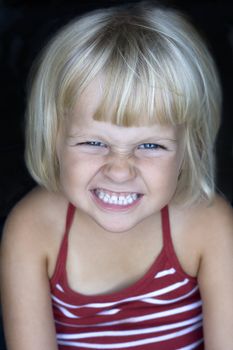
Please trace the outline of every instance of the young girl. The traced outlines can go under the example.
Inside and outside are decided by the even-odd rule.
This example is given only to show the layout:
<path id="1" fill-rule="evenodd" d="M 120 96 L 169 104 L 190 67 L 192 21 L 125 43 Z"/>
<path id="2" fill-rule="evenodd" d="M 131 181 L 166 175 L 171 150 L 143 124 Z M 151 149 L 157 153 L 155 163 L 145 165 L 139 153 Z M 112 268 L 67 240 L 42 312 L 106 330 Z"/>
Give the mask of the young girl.
<path id="1" fill-rule="evenodd" d="M 218 79 L 213 61 L 205 45 L 188 21 L 174 10 L 143 3 L 135 5 L 100 10 L 89 13 L 67 25 L 55 36 L 44 51 L 32 83 L 27 112 L 27 145 L 26 156 L 28 168 L 39 186 L 16 205 L 6 223 L 3 237 L 1 270 L 2 304 L 7 350 L 53 350 L 90 349 L 169 350 L 180 349 L 233 350 L 233 218 L 230 206 L 214 192 L 214 164 L 213 147 L 219 124 L 221 96 Z"/>

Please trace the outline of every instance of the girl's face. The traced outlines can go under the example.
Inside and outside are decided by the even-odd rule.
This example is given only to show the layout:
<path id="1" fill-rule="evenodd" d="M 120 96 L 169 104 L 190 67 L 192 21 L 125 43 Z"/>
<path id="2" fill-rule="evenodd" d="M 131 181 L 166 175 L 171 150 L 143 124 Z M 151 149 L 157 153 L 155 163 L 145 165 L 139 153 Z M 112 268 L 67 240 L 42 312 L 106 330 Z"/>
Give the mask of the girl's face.
<path id="1" fill-rule="evenodd" d="M 111 232 L 122 232 L 129 231 L 151 216 L 159 213 L 160 209 L 171 201 L 175 192 L 179 173 L 183 157 L 182 134 L 181 128 L 156 124 L 152 126 L 138 127 L 121 127 L 105 122 L 96 121 L 92 118 L 102 98 L 99 81 L 93 81 L 83 94 L 77 104 L 65 127 L 60 133 L 57 143 L 57 152 L 60 165 L 60 181 L 63 192 L 67 199 L 76 206 L 80 213 L 93 220 L 102 228 Z"/>

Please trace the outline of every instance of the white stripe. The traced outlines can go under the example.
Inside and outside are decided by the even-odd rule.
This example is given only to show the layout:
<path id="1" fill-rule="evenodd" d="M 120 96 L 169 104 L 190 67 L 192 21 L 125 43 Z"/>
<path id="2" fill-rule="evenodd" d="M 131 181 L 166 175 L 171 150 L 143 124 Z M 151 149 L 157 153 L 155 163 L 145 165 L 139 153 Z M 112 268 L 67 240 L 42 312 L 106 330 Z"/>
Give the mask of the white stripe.
<path id="1" fill-rule="evenodd" d="M 173 274 L 177 271 L 173 268 L 169 268 L 171 269 L 164 270 L 160 272 L 157 273 L 154 278 L 158 278 L 166 276 L 172 274 Z"/>
<path id="2" fill-rule="evenodd" d="M 154 298 L 148 298 L 141 300 L 144 302 L 157 305 L 165 305 L 169 304 L 185 299 L 193 294 L 198 290 L 198 286 L 194 287 L 189 293 L 185 294 L 180 297 L 172 299 L 167 300 L 163 300 Z"/>
<path id="3" fill-rule="evenodd" d="M 148 334 L 157 332 L 161 332 L 192 325 L 202 320 L 202 315 L 200 315 L 190 319 L 180 322 L 159 326 L 148 328 L 133 330 L 111 331 L 105 331 L 78 333 L 66 334 L 62 333 L 58 333 L 57 335 L 57 339 L 64 339 L 68 340 L 75 339 L 81 339 L 97 337 L 113 337 L 128 336 L 137 335 Z"/>
<path id="4" fill-rule="evenodd" d="M 177 314 L 192 310 L 202 305 L 202 301 L 197 301 L 199 302 L 192 303 L 192 304 L 166 311 L 150 314 L 142 316 L 133 317 L 114 321 L 108 322 L 98 323 L 94 325 L 88 325 L 89 328 L 90 327 L 96 327 L 109 326 L 122 324 L 129 323 L 136 323 L 150 320 L 155 319 L 162 317 L 168 317 Z M 88 327 L 84 324 L 79 326 L 80 328 L 84 327 Z"/>
<path id="5" fill-rule="evenodd" d="M 60 284 L 56 284 L 56 288 L 60 291 L 64 293 L 64 291 L 61 285 Z"/>
<path id="6" fill-rule="evenodd" d="M 182 281 L 161 289 L 141 295 L 137 295 L 137 296 L 124 299 L 114 302 L 98 303 L 94 303 L 86 304 L 78 306 L 66 303 L 61 300 L 55 296 L 51 294 L 51 298 L 57 303 L 66 307 L 74 309 L 79 309 L 88 307 L 89 308 L 101 308 L 108 307 L 128 302 L 141 300 L 150 297 L 159 296 L 163 295 L 180 288 L 181 287 L 185 285 L 190 281 L 187 278 Z"/>
<path id="7" fill-rule="evenodd" d="M 122 310 L 120 309 L 110 309 L 112 310 L 101 311 L 103 312 L 99 312 L 96 314 L 102 316 L 107 315 L 114 315 L 120 312 Z"/>
<path id="8" fill-rule="evenodd" d="M 65 308 L 61 306 L 57 305 L 56 306 L 62 313 L 64 315 L 69 318 L 75 319 L 79 319 L 79 316 L 77 316 L 73 314 Z"/>
<path id="9" fill-rule="evenodd" d="M 116 349 L 129 348 L 131 347 L 143 345 L 150 344 L 177 338 L 178 337 L 190 333 L 195 330 L 201 327 L 203 323 L 199 323 L 194 326 L 189 327 L 180 331 L 168 334 L 161 336 L 139 340 L 122 343 L 108 344 L 99 344 L 76 342 L 71 342 L 63 340 L 58 340 L 58 344 L 61 345 L 77 347 L 93 349 Z"/>
<path id="10" fill-rule="evenodd" d="M 53 295 L 51 295 L 52 300 L 53 300 L 57 303 L 61 305 L 65 306 L 71 309 L 77 309 L 81 308 L 81 306 L 77 306 L 70 304 L 64 302 L 55 296 Z"/>
<path id="11" fill-rule="evenodd" d="M 197 308 L 202 305 L 202 301 L 199 301 L 194 303 L 177 308 L 165 311 L 155 313 L 142 316 L 133 317 L 114 321 L 110 322 L 105 322 L 94 325 L 97 326 L 109 326 L 122 324 L 129 323 L 134 323 L 146 321 L 163 317 L 167 317 L 178 314 L 186 312 L 194 309 Z"/>
<path id="12" fill-rule="evenodd" d="M 177 349 L 178 350 L 192 350 L 194 349 L 201 344 L 202 344 L 204 339 L 203 338 L 194 343 L 184 347 Z"/>

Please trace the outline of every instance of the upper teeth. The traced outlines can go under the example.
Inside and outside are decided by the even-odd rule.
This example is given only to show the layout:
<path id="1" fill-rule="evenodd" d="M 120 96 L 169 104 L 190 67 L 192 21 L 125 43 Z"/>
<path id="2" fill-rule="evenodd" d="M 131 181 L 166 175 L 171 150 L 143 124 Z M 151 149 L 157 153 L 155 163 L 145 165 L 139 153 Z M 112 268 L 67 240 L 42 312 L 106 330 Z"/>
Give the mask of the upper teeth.
<path id="1" fill-rule="evenodd" d="M 125 195 L 121 194 L 119 195 L 115 193 L 111 194 L 104 192 L 106 191 L 100 190 L 96 190 L 95 192 L 99 199 L 103 200 L 106 203 L 114 204 L 119 205 L 127 205 L 133 203 L 138 197 L 139 196 L 135 193 Z"/>

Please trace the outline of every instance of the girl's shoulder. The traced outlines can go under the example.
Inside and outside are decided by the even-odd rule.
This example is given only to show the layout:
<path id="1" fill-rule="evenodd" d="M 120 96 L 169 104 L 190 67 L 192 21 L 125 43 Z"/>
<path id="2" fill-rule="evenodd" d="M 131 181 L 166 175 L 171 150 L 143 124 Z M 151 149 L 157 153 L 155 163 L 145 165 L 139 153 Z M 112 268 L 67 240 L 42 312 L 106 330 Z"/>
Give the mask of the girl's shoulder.
<path id="1" fill-rule="evenodd" d="M 219 233 L 229 232 L 233 227 L 233 208 L 227 200 L 220 196 L 216 195 L 211 203 L 203 201 L 197 204 L 191 206 L 183 207 L 176 207 L 172 208 L 172 210 L 176 224 L 177 224 L 183 227 L 183 230 L 193 233 L 197 236 L 205 234 L 207 238 Z"/>
<path id="2" fill-rule="evenodd" d="M 26 254 L 37 254 L 42 256 L 40 257 L 46 259 L 52 254 L 56 252 L 60 243 L 64 230 L 66 216 L 66 212 L 68 203 L 63 196 L 57 193 L 53 193 L 39 187 L 35 187 L 13 207 L 6 220 L 3 231 L 2 241 L 2 245 L 5 250 L 12 254 L 16 253 L 20 250 Z"/>
<path id="3" fill-rule="evenodd" d="M 6 221 L 6 225 L 11 224 L 17 223 L 17 228 L 23 227 L 24 229 L 29 228 L 34 232 L 38 229 L 46 229 L 50 224 L 55 225 L 53 224 L 59 223 L 59 218 L 61 218 L 61 213 L 65 214 L 68 203 L 67 201 L 60 193 L 50 192 L 43 188 L 39 187 L 35 187 L 20 200 L 13 208 L 9 214 Z"/>
<path id="4" fill-rule="evenodd" d="M 194 216 L 192 220 L 192 225 L 195 225 L 195 220 L 199 220 L 198 231 L 198 235 L 201 252 L 201 257 L 203 262 L 208 261 L 221 261 L 221 255 L 222 257 L 222 263 L 224 263 L 224 259 L 230 264 L 232 265 L 233 251 L 233 209 L 231 205 L 222 197 L 216 196 L 212 204 L 208 206 L 201 205 L 200 208 L 197 208 L 197 213 L 194 213 Z"/>
<path id="5" fill-rule="evenodd" d="M 232 235 L 233 231 L 233 209 L 229 202 L 225 199 L 217 194 L 214 199 L 210 204 L 202 203 L 198 205 L 194 209 L 190 216 L 191 224 L 193 227 L 196 224 L 198 232 L 202 235 L 206 235 L 206 239 L 212 238 L 213 239 L 222 238 L 229 235 Z"/>
<path id="6" fill-rule="evenodd" d="M 200 263 L 203 259 L 203 257 L 212 254 L 216 251 L 216 246 L 220 250 L 225 250 L 227 245 L 232 251 L 232 257 L 233 255 L 233 210 L 231 205 L 222 197 L 217 194 L 211 203 L 202 202 L 198 204 L 188 207 L 171 207 L 171 216 L 170 214 L 172 236 L 175 250 L 183 268 L 187 273 L 193 276 L 197 276 Z"/>

